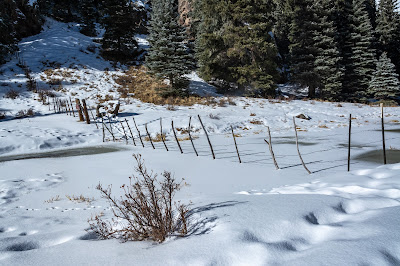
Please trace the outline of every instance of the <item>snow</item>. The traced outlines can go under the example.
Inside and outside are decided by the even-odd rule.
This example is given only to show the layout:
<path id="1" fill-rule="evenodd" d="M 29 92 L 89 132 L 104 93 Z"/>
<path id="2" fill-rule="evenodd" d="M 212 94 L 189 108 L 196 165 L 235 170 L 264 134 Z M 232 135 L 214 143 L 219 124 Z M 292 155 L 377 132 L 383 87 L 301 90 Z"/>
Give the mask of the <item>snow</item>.
<path id="1" fill-rule="evenodd" d="M 41 88 L 48 88 L 46 70 L 57 64 L 59 71 L 51 76 L 62 79 L 63 90 L 57 92 L 60 98 L 86 98 L 90 106 L 95 106 L 99 95 L 103 99 L 107 94 L 115 96 L 109 103 L 121 102 L 121 114 L 112 121 L 118 142 L 102 142 L 102 131 L 93 124 L 78 123 L 76 117 L 56 113 L 36 100 L 37 96 L 25 89 L 26 79 L 15 58 L 0 68 L 4 73 L 0 78 L 0 111 L 5 111 L 7 116 L 0 124 L 0 265 L 136 264 L 141 265 L 353 265 L 398 265 L 400 261 L 400 164 L 398 160 L 399 136 L 399 108 L 385 108 L 386 140 L 389 164 L 382 167 L 381 151 L 380 108 L 357 104 L 310 101 L 283 101 L 220 96 L 194 73 L 190 75 L 192 92 L 217 97 L 211 105 L 176 106 L 174 110 L 132 99 L 128 101 L 119 98 L 113 76 L 123 75 L 124 66 L 114 66 L 99 57 L 98 48 L 91 52 L 85 47 L 98 46 L 91 38 L 80 35 L 76 25 L 47 20 L 43 33 L 25 39 L 19 44 L 23 58 Z M 193 203 L 188 237 L 171 236 L 161 245 L 149 241 L 121 243 L 116 240 L 97 240 L 93 233 L 85 231 L 89 226 L 87 221 L 91 216 L 102 212 L 105 218 L 112 218 L 111 209 L 95 188 L 99 182 L 105 185 L 112 184 L 114 196 L 122 194 L 119 187 L 128 181 L 133 172 L 133 153 L 141 153 L 148 168 L 158 173 L 167 170 L 173 172 L 177 179 L 185 178 L 186 186 L 176 195 L 178 200 Z M 160 130 L 160 117 L 167 137 L 168 153 L 161 142 L 155 142 L 155 151 L 147 140 L 142 148 L 133 125 L 132 116 L 136 121 L 143 136 L 145 123 L 154 138 Z M 173 119 L 176 128 L 188 128 L 189 116 L 192 116 L 194 143 L 200 156 L 195 155 L 190 141 L 180 141 L 184 154 L 179 153 L 170 124 Z M 300 163 L 296 150 L 292 117 L 300 114 L 310 116 L 310 120 L 296 119 L 302 155 L 312 174 L 308 175 Z M 352 156 L 351 171 L 347 173 L 348 116 L 353 115 Z M 137 144 L 125 144 L 120 124 L 125 118 L 130 122 Z M 273 147 L 280 170 L 276 170 L 264 139 L 267 135 L 266 125 L 271 128 Z M 31 118 L 13 119 L 17 111 L 33 108 L 38 115 Z M 197 116 L 201 116 L 214 148 L 216 160 L 212 159 L 208 143 Z M 234 129 L 243 164 L 238 162 L 230 127 Z M 3 97 L 9 89 L 18 90 L 22 95 L 14 100 Z M 68 200 L 72 195 L 93 198 L 91 202 L 79 202 Z M 84 153 L 94 148 L 114 148 L 113 152 Z M 177 131 L 179 138 L 188 137 L 183 131 Z M 61 150 L 63 155 L 54 156 L 53 152 Z M 371 159 L 370 151 L 380 153 Z"/>

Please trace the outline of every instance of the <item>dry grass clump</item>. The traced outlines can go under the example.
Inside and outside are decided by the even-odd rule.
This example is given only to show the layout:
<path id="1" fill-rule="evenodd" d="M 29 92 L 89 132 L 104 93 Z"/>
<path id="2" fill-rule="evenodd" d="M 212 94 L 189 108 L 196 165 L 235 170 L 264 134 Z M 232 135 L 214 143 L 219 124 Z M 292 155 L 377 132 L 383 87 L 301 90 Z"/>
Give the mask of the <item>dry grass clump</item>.
<path id="1" fill-rule="evenodd" d="M 70 195 L 65 195 L 67 199 L 75 203 L 84 203 L 91 204 L 92 201 L 94 201 L 94 198 L 91 198 L 85 197 L 81 194 L 80 196 L 74 196 L 76 195 L 68 196 Z"/>
<path id="2" fill-rule="evenodd" d="M 15 118 L 19 119 L 28 117 L 32 117 L 36 115 L 35 114 L 32 108 L 31 108 L 27 110 L 22 110 L 18 111 L 15 115 Z"/>
<path id="3" fill-rule="evenodd" d="M 46 203 L 54 203 L 56 201 L 61 201 L 61 197 L 58 195 L 54 196 L 56 197 L 51 197 L 50 199 L 43 201 Z"/>
<path id="4" fill-rule="evenodd" d="M 138 67 L 132 67 L 123 75 L 115 78 L 116 83 L 122 86 L 122 89 L 126 89 L 128 91 L 123 91 L 124 95 L 128 95 L 128 93 L 132 93 L 135 95 L 133 97 L 147 103 L 152 103 L 158 105 L 168 105 L 175 106 L 173 105 L 191 106 L 195 104 L 204 104 L 205 100 L 200 97 L 196 96 L 180 97 L 168 97 L 166 98 L 160 95 L 160 91 L 164 89 L 168 88 L 168 85 L 157 79 L 148 74 L 147 69 L 143 66 Z"/>
<path id="5" fill-rule="evenodd" d="M 97 187 L 101 194 L 109 203 L 114 217 L 109 222 L 98 215 L 89 220 L 90 229 L 103 239 L 117 238 L 123 241 L 140 241 L 149 239 L 158 242 L 162 242 L 170 235 L 177 233 L 181 235 L 186 235 L 188 231 L 187 218 L 189 210 L 187 205 L 178 202 L 174 202 L 174 197 L 177 191 L 181 189 L 183 183 L 177 183 L 169 171 L 162 174 L 163 179 L 159 180 L 154 172 L 148 172 L 140 155 L 134 155 L 137 165 L 135 169 L 139 176 L 129 177 L 130 181 L 128 185 L 122 184 L 123 194 L 119 200 L 111 195 L 111 186 L 104 188 L 100 183 Z"/>
<path id="6" fill-rule="evenodd" d="M 163 134 L 162 135 L 159 133 L 157 133 L 156 137 L 152 137 L 151 140 L 154 142 L 161 142 L 164 141 L 162 140 L 167 141 L 166 136 L 167 135 Z M 143 139 L 146 141 L 150 141 L 150 140 L 149 136 L 147 136 Z"/>
<path id="7" fill-rule="evenodd" d="M 263 125 L 264 124 L 263 121 L 255 119 L 252 120 L 248 122 L 252 123 L 250 124 L 259 125 Z"/>
<path id="8" fill-rule="evenodd" d="M 4 95 L 4 98 L 17 99 L 15 98 L 19 97 L 19 92 L 15 90 L 11 89 Z"/>

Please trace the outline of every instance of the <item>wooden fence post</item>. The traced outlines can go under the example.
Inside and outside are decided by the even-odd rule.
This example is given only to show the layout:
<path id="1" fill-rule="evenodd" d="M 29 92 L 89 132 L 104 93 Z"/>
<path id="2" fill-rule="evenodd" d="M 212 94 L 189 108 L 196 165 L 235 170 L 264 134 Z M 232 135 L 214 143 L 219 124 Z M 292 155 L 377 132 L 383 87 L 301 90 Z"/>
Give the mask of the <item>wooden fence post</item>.
<path id="1" fill-rule="evenodd" d="M 162 118 L 160 118 L 160 132 L 162 141 L 167 151 L 169 151 L 167 146 L 165 140 L 162 127 Z"/>
<path id="2" fill-rule="evenodd" d="M 300 158 L 301 162 L 303 166 L 309 174 L 311 174 L 310 170 L 307 168 L 304 162 L 300 153 L 298 141 L 297 128 L 295 121 L 295 117 L 293 117 L 294 128 L 295 128 L 296 143 L 298 154 Z"/>
<path id="3" fill-rule="evenodd" d="M 269 141 L 268 141 L 264 139 L 265 142 L 269 145 L 269 149 L 275 166 L 278 171 L 280 169 L 276 160 L 272 147 L 272 140 L 269 126 L 267 126 L 268 132 Z"/>
<path id="4" fill-rule="evenodd" d="M 87 124 L 90 124 L 90 118 L 88 113 L 87 104 L 86 106 L 86 101 L 87 100 L 83 99 L 82 98 L 83 110 L 86 120 Z"/>
<path id="5" fill-rule="evenodd" d="M 105 135 L 104 124 L 103 117 L 101 117 L 102 121 L 102 128 L 103 138 L 103 142 L 105 142 Z"/>
<path id="6" fill-rule="evenodd" d="M 242 163 L 241 160 L 239 152 L 237 145 L 236 140 L 233 129 L 232 125 L 229 127 L 231 127 L 232 135 L 233 137 L 236 150 L 239 161 L 239 163 Z"/>
<path id="7" fill-rule="evenodd" d="M 189 124 L 188 131 L 189 137 L 191 141 L 192 146 L 195 152 L 196 156 L 198 156 L 198 154 L 196 148 L 195 148 L 193 140 L 191 134 L 191 115 L 189 119 Z"/>
<path id="8" fill-rule="evenodd" d="M 134 117 L 132 117 L 134 122 L 134 124 L 137 130 L 141 144 L 142 144 L 143 148 L 145 147 L 143 142 L 141 136 L 140 132 L 138 128 L 135 120 Z"/>
<path id="9" fill-rule="evenodd" d="M 113 140 L 114 142 L 116 140 L 115 135 L 113 133 L 111 119 L 108 113 L 107 114 L 108 118 L 110 127 L 110 133 L 112 134 Z"/>
<path id="10" fill-rule="evenodd" d="M 379 104 L 381 105 L 381 116 L 382 132 L 383 148 L 384 163 L 385 165 L 387 164 L 386 153 L 385 137 L 384 120 L 384 111 L 383 107 L 384 109 L 383 103 Z"/>
<path id="11" fill-rule="evenodd" d="M 149 134 L 147 126 L 147 122 L 145 125 L 145 129 L 151 144 L 153 148 L 154 150 L 155 148 L 155 147 L 152 141 L 151 135 Z"/>
<path id="12" fill-rule="evenodd" d="M 75 100 L 76 104 L 76 108 L 78 112 L 79 117 L 79 121 L 81 122 L 84 121 L 82 110 L 80 102 L 80 100 L 76 98 Z"/>
<path id="13" fill-rule="evenodd" d="M 181 153 L 182 155 L 183 153 L 183 151 L 181 147 L 175 131 L 173 120 L 172 119 L 171 124 L 172 128 L 176 141 Z"/>
<path id="14" fill-rule="evenodd" d="M 132 138 L 134 145 L 135 147 L 136 145 L 133 134 L 132 135 L 132 131 L 128 122 L 126 118 L 125 117 L 125 121 L 127 125 L 130 132 L 130 134 Z"/>
<path id="15" fill-rule="evenodd" d="M 75 114 L 72 101 L 70 96 L 69 98 L 72 111 L 73 117 L 75 117 Z"/>
<path id="16" fill-rule="evenodd" d="M 97 121 L 94 116 L 92 111 L 90 109 L 91 116 L 92 114 L 93 122 L 95 123 L 97 130 L 98 128 Z"/>
<path id="17" fill-rule="evenodd" d="M 128 143 L 128 138 L 124 127 L 121 121 L 119 121 L 121 125 L 125 136 L 126 142 L 127 145 Z"/>
<path id="18" fill-rule="evenodd" d="M 198 116 L 199 120 L 204 131 L 208 141 L 212 154 L 214 160 L 215 158 L 215 154 L 210 140 L 207 132 L 201 119 L 199 115 Z"/>
<path id="19" fill-rule="evenodd" d="M 351 150 L 351 134 L 352 120 L 352 116 L 350 113 L 349 118 L 349 130 L 348 147 L 348 173 L 350 170 Z"/>

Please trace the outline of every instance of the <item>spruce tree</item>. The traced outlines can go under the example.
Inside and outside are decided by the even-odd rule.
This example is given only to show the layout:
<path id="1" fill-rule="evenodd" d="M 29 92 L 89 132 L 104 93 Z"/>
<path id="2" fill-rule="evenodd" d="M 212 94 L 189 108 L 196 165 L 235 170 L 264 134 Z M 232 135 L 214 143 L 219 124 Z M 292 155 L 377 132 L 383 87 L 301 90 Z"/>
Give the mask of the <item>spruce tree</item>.
<path id="1" fill-rule="evenodd" d="M 373 77 L 369 85 L 369 93 L 376 99 L 386 100 L 391 99 L 398 98 L 400 95 L 400 87 L 399 76 L 396 72 L 395 66 L 387 56 L 388 55 L 384 52 L 377 63 L 375 73 L 374 71 Z"/>
<path id="2" fill-rule="evenodd" d="M 315 97 L 316 88 L 320 85 L 320 77 L 316 71 L 315 66 L 315 62 L 318 50 L 315 45 L 315 32 L 317 29 L 316 15 L 312 9 L 313 1 L 311 0 L 299 0 L 294 7 L 292 21 L 290 29 L 289 39 L 291 43 L 289 47 L 290 49 L 290 69 L 292 77 L 291 81 L 294 83 L 304 87 L 308 87 L 308 93 L 309 97 Z"/>
<path id="3" fill-rule="evenodd" d="M 197 20 L 201 22 L 196 26 L 197 32 L 195 43 L 196 56 L 198 61 L 199 73 L 200 76 L 207 81 L 212 82 L 219 87 L 223 87 L 227 89 L 229 83 L 234 82 L 229 67 L 231 64 L 227 55 L 228 46 L 224 43 L 223 34 L 223 27 L 229 19 L 230 15 L 228 9 L 228 1 L 226 0 L 217 1 L 213 0 L 195 0 L 198 17 Z"/>
<path id="4" fill-rule="evenodd" d="M 350 95 L 349 96 L 357 100 L 364 100 L 367 95 L 367 91 L 376 63 L 376 52 L 373 46 L 374 42 L 373 29 L 368 14 L 365 0 L 354 0 L 353 3 L 352 29 L 348 45 L 351 45 L 350 67 L 351 71 L 347 73 L 346 81 L 347 83 L 347 91 Z"/>
<path id="5" fill-rule="evenodd" d="M 377 32 L 379 37 L 380 51 L 383 52 L 387 52 L 387 55 L 396 66 L 397 73 L 400 74 L 400 16 L 397 10 L 398 6 L 398 0 L 380 0 L 379 7 L 378 12 L 379 10 L 377 21 Z"/>
<path id="6" fill-rule="evenodd" d="M 104 5 L 104 15 L 102 23 L 104 25 L 105 31 L 102 42 L 103 54 L 107 57 L 118 60 L 132 60 L 138 53 L 138 45 L 135 36 L 139 23 L 140 19 L 131 1 L 129 0 L 104 0 L 103 7 Z"/>
<path id="7" fill-rule="evenodd" d="M 189 81 L 184 75 L 190 73 L 194 67 L 194 62 L 193 57 L 189 52 L 185 42 L 187 36 L 185 28 L 178 24 L 179 15 L 178 8 L 178 0 L 156 0 L 152 2 L 152 12 L 149 31 L 150 33 L 148 39 L 150 46 L 146 60 L 146 64 L 152 74 L 162 79 L 167 79 L 171 88 L 162 92 L 164 96 L 184 96 L 188 95 L 188 89 Z"/>
<path id="8" fill-rule="evenodd" d="M 97 35 L 95 27 L 96 17 L 96 11 L 95 0 L 81 0 L 80 3 L 80 10 L 82 18 L 83 25 L 81 28 L 81 33 L 82 33 L 88 36 L 93 36 Z"/>
<path id="9" fill-rule="evenodd" d="M 336 100 L 340 98 L 342 87 L 342 81 L 344 74 L 344 67 L 339 64 L 341 60 L 337 38 L 337 30 L 332 19 L 334 14 L 334 4 L 328 0 L 317 0 L 314 4 L 313 8 L 317 18 L 316 25 L 317 27 L 314 32 L 314 46 L 316 47 L 315 66 L 315 70 L 319 77 L 319 86 L 322 98 L 333 100 Z"/>
<path id="10" fill-rule="evenodd" d="M 229 47 L 227 51 L 227 55 L 229 59 L 233 64 L 228 66 L 230 69 L 232 77 L 241 90 L 245 90 L 248 95 L 267 97 L 269 95 L 275 95 L 275 83 L 277 75 L 277 67 L 276 63 L 277 59 L 277 51 L 275 43 L 271 35 L 267 33 L 272 31 L 271 17 L 274 7 L 272 1 L 264 0 L 239 0 L 230 2 L 229 9 L 232 15 L 231 22 L 224 27 L 224 33 L 223 38 L 225 45 Z"/>

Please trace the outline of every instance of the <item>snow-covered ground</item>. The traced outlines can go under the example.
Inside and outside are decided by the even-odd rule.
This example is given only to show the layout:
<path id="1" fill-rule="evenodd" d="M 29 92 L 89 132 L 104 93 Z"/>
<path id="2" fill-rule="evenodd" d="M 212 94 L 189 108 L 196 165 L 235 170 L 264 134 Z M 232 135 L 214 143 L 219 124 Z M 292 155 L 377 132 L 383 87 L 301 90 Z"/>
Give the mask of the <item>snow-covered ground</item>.
<path id="1" fill-rule="evenodd" d="M 118 141 L 102 143 L 102 130 L 95 126 L 77 122 L 77 118 L 63 114 L 57 114 L 36 100 L 37 95 L 26 91 L 26 78 L 16 59 L 0 67 L 0 111 L 6 112 L 7 119 L 0 121 L 0 265 L 96 265 L 100 264 L 175 265 L 400 265 L 400 175 L 399 152 L 400 128 L 398 108 L 385 108 L 386 143 L 389 165 L 382 166 L 380 108 L 357 104 L 304 101 L 272 101 L 239 97 L 227 98 L 217 96 L 215 104 L 188 107 L 176 106 L 174 110 L 167 106 L 158 106 L 133 99 L 129 101 L 121 100 L 121 114 L 111 122 Z M 133 152 L 142 154 L 148 168 L 158 172 L 169 170 L 179 179 L 184 177 L 187 184 L 177 195 L 177 200 L 193 203 L 189 234 L 185 237 L 169 237 L 165 243 L 138 242 L 120 243 L 116 240 L 97 240 L 95 234 L 84 231 L 89 227 L 87 221 L 91 216 L 102 212 L 105 218 L 111 218 L 111 210 L 95 188 L 98 183 L 113 184 L 113 194 L 120 195 L 119 186 L 128 182 L 133 172 Z M 99 57 L 97 46 L 91 39 L 80 34 L 75 26 L 48 20 L 42 34 L 24 39 L 20 44 L 21 54 L 41 88 L 48 88 L 48 79 L 62 79 L 62 88 L 57 93 L 60 98 L 86 98 L 91 107 L 100 99 L 112 94 L 114 104 L 120 99 L 113 76 L 123 75 L 124 66 L 113 66 Z M 131 117 L 136 119 L 140 132 L 145 135 L 145 123 L 153 138 L 160 132 L 160 117 L 167 137 L 168 153 L 161 142 L 155 142 L 155 151 L 147 140 L 141 148 Z M 312 174 L 308 174 L 302 166 L 296 150 L 292 117 L 302 113 L 311 120 L 296 119 L 302 155 Z M 213 89 L 193 73 L 191 87 L 193 91 L 207 95 L 215 95 Z M 351 171 L 347 172 L 348 116 L 353 115 L 352 156 Z M 119 121 L 129 120 L 137 146 L 122 140 L 123 130 Z M 271 129 L 273 147 L 280 169 L 276 171 L 266 143 L 268 125 Z M 191 115 L 194 139 L 199 156 L 195 154 L 185 132 Z M 197 115 L 201 116 L 214 148 L 216 159 L 212 159 L 211 153 Z M 16 112 L 33 108 L 38 116 L 22 119 L 12 119 Z M 14 100 L 3 97 L 10 88 L 20 91 L 21 96 Z M 181 142 L 183 154 L 178 149 L 171 127 L 172 119 Z M 94 147 L 104 150 L 115 147 L 114 152 L 84 155 Z M 239 164 L 231 133 L 232 125 L 243 164 Z M 68 200 L 74 195 L 94 199 L 88 203 Z M 64 150 L 56 156 L 51 151 Z M 112 139 L 106 131 L 108 141 Z"/>

